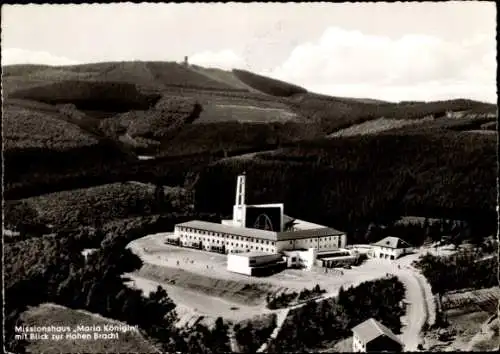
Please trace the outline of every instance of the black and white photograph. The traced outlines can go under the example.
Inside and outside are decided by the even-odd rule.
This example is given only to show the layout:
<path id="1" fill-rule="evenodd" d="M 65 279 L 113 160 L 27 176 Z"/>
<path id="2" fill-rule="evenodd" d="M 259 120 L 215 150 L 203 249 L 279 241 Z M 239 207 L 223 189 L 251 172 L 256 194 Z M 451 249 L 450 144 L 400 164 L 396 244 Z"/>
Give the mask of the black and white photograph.
<path id="1" fill-rule="evenodd" d="M 496 3 L 492 1 L 417 2 L 197 3 L 3 4 L 1 10 L 3 352 L 14 354 L 105 353 L 290 353 L 499 351 L 499 228 Z"/>

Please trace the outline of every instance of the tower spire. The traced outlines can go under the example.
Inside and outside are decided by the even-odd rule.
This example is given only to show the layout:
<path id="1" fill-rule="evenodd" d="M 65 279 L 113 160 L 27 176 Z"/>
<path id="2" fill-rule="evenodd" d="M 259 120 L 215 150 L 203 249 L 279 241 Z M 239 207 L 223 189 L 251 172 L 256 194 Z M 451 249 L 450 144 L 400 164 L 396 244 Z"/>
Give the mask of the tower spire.
<path id="1" fill-rule="evenodd" d="M 246 177 L 244 173 L 242 175 L 238 175 L 237 180 L 236 193 L 236 197 L 235 204 L 233 208 L 233 223 L 241 228 L 245 226 L 246 213 L 245 196 L 245 183 Z"/>
<path id="2" fill-rule="evenodd" d="M 235 205 L 240 206 L 245 205 L 245 185 L 246 177 L 244 173 L 243 174 L 238 176 L 237 179 L 236 199 L 236 201 Z"/>

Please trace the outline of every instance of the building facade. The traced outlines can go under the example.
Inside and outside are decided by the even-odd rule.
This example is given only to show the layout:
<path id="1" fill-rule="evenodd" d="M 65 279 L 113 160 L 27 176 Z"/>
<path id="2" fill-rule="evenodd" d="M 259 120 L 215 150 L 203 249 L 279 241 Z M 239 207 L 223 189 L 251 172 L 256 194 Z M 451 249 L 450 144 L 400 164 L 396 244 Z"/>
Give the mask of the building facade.
<path id="1" fill-rule="evenodd" d="M 255 229 L 243 228 L 196 220 L 175 225 L 174 234 L 167 236 L 167 242 L 186 247 L 190 247 L 210 251 L 219 251 L 223 253 L 262 252 L 274 254 L 287 250 L 304 249 L 314 248 L 319 252 L 333 251 L 346 246 L 346 238 L 345 234 L 330 228 L 325 228 L 309 230 L 301 230 L 290 232 L 277 232 Z"/>
<path id="2" fill-rule="evenodd" d="M 371 245 L 372 249 L 370 253 L 372 257 L 377 258 L 394 260 L 406 254 L 412 253 L 415 248 L 403 240 L 396 237 L 387 237 Z"/>

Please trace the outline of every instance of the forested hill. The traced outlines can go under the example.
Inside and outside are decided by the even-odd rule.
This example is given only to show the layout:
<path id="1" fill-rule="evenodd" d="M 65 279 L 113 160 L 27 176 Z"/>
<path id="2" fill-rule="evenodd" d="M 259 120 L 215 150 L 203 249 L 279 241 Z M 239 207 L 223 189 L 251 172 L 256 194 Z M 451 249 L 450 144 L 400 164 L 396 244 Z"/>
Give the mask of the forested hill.
<path id="1" fill-rule="evenodd" d="M 258 154 L 251 159 L 226 159 L 208 166 L 201 175 L 196 188 L 196 207 L 202 210 L 229 214 L 234 193 L 236 175 L 245 171 L 247 175 L 247 196 L 249 203 L 261 203 L 284 202 L 286 213 L 343 229 L 376 221 L 385 222 L 394 221 L 402 215 L 414 215 L 476 221 L 494 233 L 496 225 L 495 207 L 497 202 L 496 183 L 496 137 L 455 132 L 435 133 L 389 134 L 333 139 L 300 144 L 295 147 L 282 149 L 267 153 Z"/>
<path id="2" fill-rule="evenodd" d="M 302 87 L 241 70 L 226 71 L 170 62 L 108 62 L 70 66 L 18 65 L 3 67 L 2 85 L 4 90 L 3 133 L 6 170 L 4 187 L 7 198 L 12 199 L 130 179 L 145 181 L 181 184 L 186 173 L 195 172 L 218 159 L 244 153 L 275 149 L 324 138 L 349 127 L 354 127 L 370 121 L 374 132 L 398 129 L 399 136 L 414 133 L 445 135 L 447 131 L 495 131 L 496 106 L 466 99 L 432 102 L 409 102 L 393 103 L 375 100 L 324 96 L 309 92 Z M 485 140 L 478 145 L 494 143 L 490 137 L 457 134 L 457 140 Z M 144 154 L 157 160 L 137 161 Z M 353 141 L 365 139 L 359 136 Z"/>

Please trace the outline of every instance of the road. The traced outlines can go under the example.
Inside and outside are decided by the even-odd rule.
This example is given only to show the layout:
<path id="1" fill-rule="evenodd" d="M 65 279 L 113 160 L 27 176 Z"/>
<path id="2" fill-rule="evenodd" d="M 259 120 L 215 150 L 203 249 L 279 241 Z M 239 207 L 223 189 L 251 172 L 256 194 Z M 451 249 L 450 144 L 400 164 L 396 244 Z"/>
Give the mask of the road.
<path id="1" fill-rule="evenodd" d="M 242 281 L 246 283 L 263 282 L 290 288 L 302 289 L 309 284 L 318 284 L 328 291 L 327 296 L 336 296 L 340 285 L 347 286 L 356 286 L 361 282 L 384 277 L 387 273 L 396 275 L 404 285 L 406 290 L 405 301 L 407 305 L 406 314 L 402 319 L 403 325 L 402 332 L 400 336 L 405 345 L 407 351 L 415 351 L 422 341 L 421 330 L 426 321 L 431 326 L 435 320 L 435 305 L 430 285 L 417 269 L 410 264 L 429 249 L 419 249 L 417 253 L 405 256 L 395 261 L 376 259 L 369 259 L 362 265 L 349 270 L 345 270 L 342 276 L 331 273 L 325 274 L 319 269 L 308 272 L 291 270 L 264 279 L 244 278 L 237 274 L 228 273 L 225 267 L 224 256 L 204 252 L 181 249 L 172 246 L 169 250 L 168 262 L 175 264 L 175 260 L 188 256 L 191 260 L 197 257 L 195 263 L 182 265 L 192 272 L 206 274 L 206 264 L 211 264 L 211 276 Z M 181 304 L 188 308 L 195 309 L 199 314 L 203 308 L 203 315 L 214 316 L 220 316 L 237 321 L 261 313 L 273 312 L 263 306 L 247 306 L 240 304 L 231 304 L 227 301 L 217 298 L 207 297 L 207 294 L 199 294 L 174 287 L 168 291 L 177 299 L 176 303 Z M 153 235 L 132 243 L 128 245 L 147 262 L 165 266 L 167 262 L 151 251 L 167 247 L 161 244 L 162 237 Z M 277 327 L 273 333 L 273 337 L 277 336 L 289 310 L 275 310 L 277 315 Z M 214 305 L 208 309 L 206 305 L 207 301 Z M 145 251 L 145 246 L 149 253 Z"/>
<path id="2" fill-rule="evenodd" d="M 402 318 L 403 326 L 401 335 L 399 336 L 405 345 L 405 351 L 417 351 L 419 343 L 423 343 L 421 332 L 423 327 L 426 322 L 430 325 L 434 324 L 435 320 L 435 305 L 430 285 L 421 273 L 410 264 L 424 252 L 420 249 L 417 253 L 403 257 L 394 262 L 372 259 L 371 262 L 378 263 L 387 269 L 388 273 L 393 274 L 398 277 L 405 288 L 406 315 Z"/>
<path id="3" fill-rule="evenodd" d="M 421 331 L 425 323 L 433 324 L 435 320 L 435 307 L 430 286 L 418 270 L 411 266 L 412 261 L 418 258 L 420 253 L 410 255 L 393 262 L 385 260 L 371 259 L 367 261 L 372 271 L 379 273 L 381 278 L 388 273 L 397 276 L 406 289 L 405 293 L 406 313 L 402 320 L 403 324 L 402 332 L 399 336 L 405 345 L 405 351 L 417 351 L 419 345 L 422 341 Z M 277 320 L 277 326 L 271 335 L 269 341 L 260 348 L 258 352 L 264 352 L 270 340 L 276 338 L 290 310 L 305 305 L 301 304 L 290 308 L 280 310 Z M 327 294 L 325 297 L 315 300 L 318 302 L 323 301 L 328 298 L 337 296 L 336 292 Z"/>

